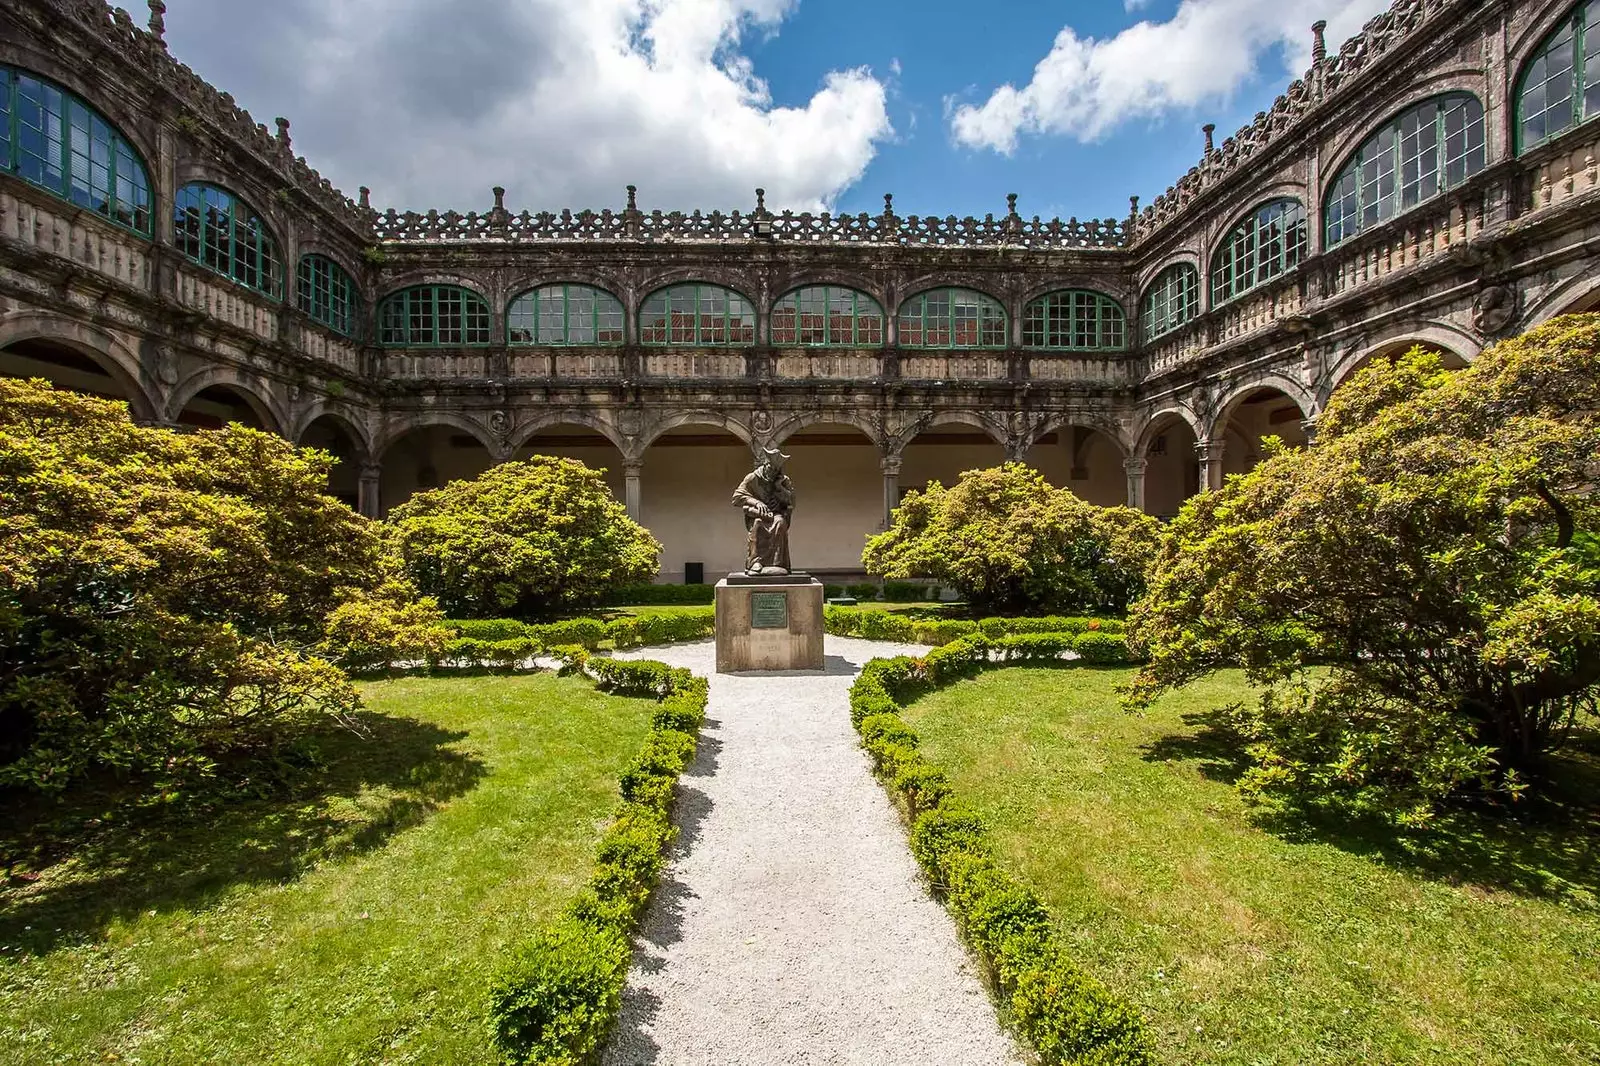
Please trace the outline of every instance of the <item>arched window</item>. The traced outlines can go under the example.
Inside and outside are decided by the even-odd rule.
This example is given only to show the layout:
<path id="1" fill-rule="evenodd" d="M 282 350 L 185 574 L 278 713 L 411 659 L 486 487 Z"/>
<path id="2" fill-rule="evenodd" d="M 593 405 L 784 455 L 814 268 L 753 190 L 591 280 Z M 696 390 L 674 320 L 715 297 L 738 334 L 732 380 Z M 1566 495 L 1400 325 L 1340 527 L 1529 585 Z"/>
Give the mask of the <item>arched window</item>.
<path id="1" fill-rule="evenodd" d="M 512 301 L 508 311 L 507 334 L 508 343 L 566 346 L 617 345 L 625 342 L 624 311 L 621 302 L 609 292 L 590 286 L 574 284 L 556 284 L 525 292 Z"/>
<path id="2" fill-rule="evenodd" d="M 1467 93 L 1452 93 L 1432 99 L 1396 115 L 1358 149 L 1329 188 L 1325 212 L 1326 247 L 1331 247 L 1373 225 L 1385 222 L 1460 184 L 1486 166 L 1484 110 L 1477 98 Z"/>
<path id="3" fill-rule="evenodd" d="M 899 315 L 899 345 L 911 348 L 1004 348 L 1008 343 L 1006 314 L 1000 303 L 988 295 L 965 289 L 944 288 L 927 291 L 911 297 L 901 304 Z"/>
<path id="4" fill-rule="evenodd" d="M 882 307 L 868 295 L 848 288 L 828 286 L 814 286 L 800 289 L 785 295 L 774 305 L 770 328 L 772 345 L 836 347 L 878 346 L 883 344 L 885 316 Z"/>
<path id="5" fill-rule="evenodd" d="M 346 336 L 353 336 L 356 319 L 357 297 L 354 282 L 345 270 L 328 257 L 318 254 L 305 254 L 300 260 L 297 273 L 299 307 L 311 318 Z"/>
<path id="6" fill-rule="evenodd" d="M 1199 274 L 1195 267 L 1187 263 L 1177 263 L 1161 271 L 1147 289 L 1141 303 L 1141 315 L 1145 339 L 1153 339 L 1179 328 L 1196 317 L 1199 310 L 1198 294 Z"/>
<path id="7" fill-rule="evenodd" d="M 686 284 L 660 290 L 646 298 L 640 312 L 640 341 L 649 345 L 726 346 L 755 344 L 755 310 L 746 298 L 730 289 L 706 284 Z"/>
<path id="8" fill-rule="evenodd" d="M 460 346 L 485 345 L 490 342 L 490 309 L 483 297 L 460 286 L 446 285 L 424 285 L 401 290 L 385 298 L 379 307 L 379 343 L 388 346 Z"/>
<path id="9" fill-rule="evenodd" d="M 1124 348 L 1126 340 L 1126 318 L 1121 306 L 1113 299 L 1101 293 L 1084 290 L 1067 290 L 1048 294 L 1030 301 L 1024 310 L 1023 327 L 1023 346 L 1029 348 L 1073 350 L 1114 350 Z"/>
<path id="10" fill-rule="evenodd" d="M 205 183 L 192 183 L 180 189 L 175 200 L 174 234 L 177 246 L 183 254 L 205 267 L 274 298 L 280 295 L 281 265 L 276 244 L 265 222 L 244 202 L 225 190 Z"/>
<path id="11" fill-rule="evenodd" d="M 1517 149 L 1519 153 L 1538 146 L 1574 126 L 1600 114 L 1600 0 L 1588 0 L 1576 6 L 1569 17 L 1542 42 L 1519 79 L 1516 100 Z"/>
<path id="12" fill-rule="evenodd" d="M 152 234 L 152 196 L 147 170 L 127 140 L 97 111 L 57 84 L 22 70 L 0 65 L 4 85 L 0 95 L 0 164 L 24 180 L 145 236 Z"/>
<path id="13" fill-rule="evenodd" d="M 1251 290 L 1296 267 L 1306 255 L 1308 230 L 1304 206 L 1297 200 L 1285 198 L 1268 202 L 1255 209 L 1228 233 L 1214 259 L 1212 267 L 1212 306 L 1218 306 Z"/>

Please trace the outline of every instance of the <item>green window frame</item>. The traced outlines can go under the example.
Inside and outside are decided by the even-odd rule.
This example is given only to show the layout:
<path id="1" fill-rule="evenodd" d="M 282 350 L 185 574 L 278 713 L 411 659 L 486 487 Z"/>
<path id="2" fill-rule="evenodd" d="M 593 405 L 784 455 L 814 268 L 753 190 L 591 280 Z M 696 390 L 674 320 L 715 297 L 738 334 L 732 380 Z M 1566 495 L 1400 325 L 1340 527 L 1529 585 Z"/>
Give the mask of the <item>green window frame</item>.
<path id="1" fill-rule="evenodd" d="M 1527 62 L 1516 85 L 1516 150 L 1520 154 L 1545 143 L 1600 114 L 1600 0 L 1588 0 L 1575 6 L 1567 17 L 1541 42 L 1533 57 Z"/>
<path id="2" fill-rule="evenodd" d="M 850 347 L 881 346 L 885 339 L 885 316 L 882 306 L 869 295 L 850 288 L 833 286 L 809 286 L 790 292 L 775 303 L 770 320 L 771 343 L 775 346 L 823 347 Z"/>
<path id="3" fill-rule="evenodd" d="M 18 68 L 0 65 L 6 83 L 0 95 L 0 161 L 10 173 L 78 207 L 91 210 L 125 229 L 149 238 L 153 232 L 153 203 L 148 170 L 130 143 L 106 118 L 80 98 L 54 82 Z"/>
<path id="4" fill-rule="evenodd" d="M 477 293 L 460 286 L 450 285 L 421 285 L 404 289 L 386 296 L 379 305 L 379 344 L 385 346 L 424 347 L 452 347 L 489 345 L 491 337 L 491 314 L 487 301 Z"/>
<path id="5" fill-rule="evenodd" d="M 571 346 L 611 346 L 625 343 L 625 318 L 623 305 L 617 297 L 598 287 L 576 284 L 554 284 L 524 292 L 512 301 L 507 311 L 507 340 L 514 345 Z"/>
<path id="6" fill-rule="evenodd" d="M 953 349 L 1007 348 L 1009 343 L 1007 314 L 1000 302 L 987 294 L 968 289 L 939 288 L 912 295 L 901 304 L 898 316 L 898 344 L 904 348 Z"/>
<path id="7" fill-rule="evenodd" d="M 640 311 L 640 343 L 654 346 L 743 346 L 756 344 L 756 318 L 753 304 L 740 293 L 724 287 L 705 284 L 684 284 L 661 289 L 646 297 Z"/>
<path id="8" fill-rule="evenodd" d="M 1458 186 L 1485 168 L 1487 159 L 1483 105 L 1473 94 L 1461 92 L 1433 97 L 1393 117 L 1359 147 L 1329 187 L 1324 210 L 1326 246 L 1330 248 L 1372 226 L 1386 222 Z"/>
<path id="9" fill-rule="evenodd" d="M 1264 203 L 1254 209 L 1229 231 L 1212 261 L 1212 307 L 1218 307 L 1251 291 L 1294 269 L 1306 257 L 1308 242 L 1308 222 L 1303 204 L 1294 198 L 1279 198 Z"/>
<path id="10" fill-rule="evenodd" d="M 1100 350 L 1120 350 L 1126 347 L 1126 315 L 1119 303 L 1107 295 L 1090 290 L 1061 290 L 1035 298 L 1025 305 L 1023 319 L 1023 348 L 1085 351 Z"/>
<path id="11" fill-rule="evenodd" d="M 301 256 L 297 272 L 298 306 L 312 319 L 345 336 L 353 336 L 357 319 L 358 300 L 356 286 L 348 273 L 328 256 L 312 253 Z"/>
<path id="12" fill-rule="evenodd" d="M 208 183 L 191 183 L 179 189 L 174 206 L 174 236 L 177 247 L 186 257 L 206 268 L 274 299 L 280 297 L 282 266 L 276 243 L 265 221 L 245 202 L 226 190 Z"/>
<path id="13" fill-rule="evenodd" d="M 1162 270 L 1146 290 L 1141 302 L 1141 319 L 1146 339 L 1154 339 L 1178 329 L 1198 316 L 1200 279 L 1198 269 L 1190 263 L 1176 263 Z"/>

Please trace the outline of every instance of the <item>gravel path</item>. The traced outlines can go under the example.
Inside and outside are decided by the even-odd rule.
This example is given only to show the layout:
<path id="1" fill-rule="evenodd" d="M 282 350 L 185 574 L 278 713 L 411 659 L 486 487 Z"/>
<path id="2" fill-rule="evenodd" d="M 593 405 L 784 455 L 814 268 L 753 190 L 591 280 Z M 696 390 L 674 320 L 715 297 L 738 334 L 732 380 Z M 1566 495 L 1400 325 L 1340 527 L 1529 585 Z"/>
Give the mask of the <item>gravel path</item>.
<path id="1" fill-rule="evenodd" d="M 923 650 L 828 636 L 825 673 L 716 675 L 713 642 L 641 650 L 626 657 L 655 658 L 711 678 L 709 713 L 697 759 L 681 781 L 677 818 L 682 831 L 638 943 L 621 1017 L 602 1061 L 608 1066 L 861 1063 L 876 1066 L 992 1066 L 1021 1063 L 944 908 L 928 897 L 895 810 L 874 779 L 849 722 L 846 693 L 861 664 L 874 657 Z"/>

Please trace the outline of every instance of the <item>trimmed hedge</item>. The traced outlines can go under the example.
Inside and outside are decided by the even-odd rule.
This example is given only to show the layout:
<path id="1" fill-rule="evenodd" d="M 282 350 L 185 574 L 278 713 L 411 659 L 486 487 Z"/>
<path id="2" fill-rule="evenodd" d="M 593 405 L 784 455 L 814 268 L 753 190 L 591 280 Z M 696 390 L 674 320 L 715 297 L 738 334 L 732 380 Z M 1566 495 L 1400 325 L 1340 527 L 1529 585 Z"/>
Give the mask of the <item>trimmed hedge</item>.
<path id="1" fill-rule="evenodd" d="M 637 617 L 625 616 L 603 621 L 587 617 L 544 624 L 531 624 L 509 619 L 454 620 L 448 623 L 458 634 L 446 646 L 440 661 L 451 665 L 516 669 L 528 660 L 544 654 L 556 654 L 556 649 L 578 647 L 592 651 L 608 641 L 616 648 L 625 649 L 703 639 L 715 635 L 714 607 L 701 610 L 679 612 L 669 615 Z"/>
<path id="2" fill-rule="evenodd" d="M 941 646 L 961 637 L 977 633 L 993 638 L 1022 634 L 1077 634 L 1098 633 L 1120 635 L 1125 632 L 1125 623 L 1119 619 L 1056 616 L 1007 618 L 989 618 L 978 621 L 944 618 L 920 618 L 874 610 L 831 605 L 824 608 L 824 627 L 829 634 L 879 640 Z"/>
<path id="3" fill-rule="evenodd" d="M 609 606 L 709 605 L 714 603 L 715 584 L 649 584 L 624 587 L 608 594 L 603 602 Z"/>
<path id="4" fill-rule="evenodd" d="M 603 692 L 656 698 L 651 734 L 619 780 L 624 806 L 601 838 L 588 885 L 562 916 L 512 952 L 491 983 L 489 1012 L 495 1043 L 509 1061 L 520 1064 L 570 1064 L 589 1060 L 598 1050 L 618 1012 L 629 963 L 631 938 L 663 868 L 665 850 L 677 834 L 669 819 L 677 780 L 694 756 L 707 701 L 707 680 L 657 662 L 591 659 L 580 645 L 560 649 L 567 668 L 586 671 Z"/>
<path id="5" fill-rule="evenodd" d="M 936 649 L 923 658 L 897 657 L 868 661 L 850 692 L 850 716 L 879 777 L 903 803 L 911 821 L 910 848 L 951 912 L 973 952 L 983 961 L 1006 1008 L 1003 1012 L 1048 1066 L 1151 1066 L 1155 1050 L 1136 1008 L 1077 966 L 1038 896 L 996 862 L 983 818 L 953 798 L 946 776 L 921 755 L 917 733 L 898 714 L 907 703 L 931 690 L 1000 665 L 1058 660 L 1064 650 L 1078 651 L 1078 663 L 1104 662 L 1116 645 L 1126 661 L 1126 645 L 1118 634 L 1087 631 L 1075 633 L 1013 633 L 994 639 L 975 632 Z"/>

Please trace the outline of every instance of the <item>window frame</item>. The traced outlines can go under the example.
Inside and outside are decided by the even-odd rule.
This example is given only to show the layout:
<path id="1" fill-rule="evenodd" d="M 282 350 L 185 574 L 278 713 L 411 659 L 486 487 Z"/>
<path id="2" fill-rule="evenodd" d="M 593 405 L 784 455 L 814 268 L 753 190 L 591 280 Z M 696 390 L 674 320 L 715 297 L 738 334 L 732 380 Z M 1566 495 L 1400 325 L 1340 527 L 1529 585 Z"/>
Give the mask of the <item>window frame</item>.
<path id="1" fill-rule="evenodd" d="M 1155 275 L 1140 298 L 1140 323 L 1145 340 L 1154 340 L 1176 331 L 1198 318 L 1200 314 L 1201 272 L 1195 264 L 1185 261 L 1179 261 L 1168 265 Z M 1187 313 L 1167 311 L 1159 315 L 1154 310 L 1158 296 L 1168 309 L 1185 298 Z"/>
<path id="2" fill-rule="evenodd" d="M 626 309 L 621 299 L 609 291 L 598 286 L 574 282 L 558 282 L 527 289 L 519 293 L 508 303 L 505 321 L 507 345 L 522 347 L 618 347 L 626 344 L 627 330 Z M 572 307 L 574 295 L 591 294 L 596 298 L 588 314 L 588 325 L 594 337 L 590 340 L 572 340 L 574 325 Z M 561 340 L 550 340 L 541 336 L 545 325 L 543 303 L 546 295 L 557 290 L 561 293 Z M 601 315 L 615 312 L 618 323 L 615 340 L 601 340 L 601 334 L 612 330 L 601 328 Z M 529 315 L 528 339 L 517 339 L 516 334 L 523 331 L 523 327 L 514 325 L 517 315 Z M 612 306 L 605 306 L 607 300 Z"/>
<path id="3" fill-rule="evenodd" d="M 342 336 L 352 338 L 357 335 L 360 318 L 360 299 L 359 290 L 353 278 L 337 260 L 321 252 L 306 252 L 301 255 L 296 272 L 296 306 L 312 320 Z M 315 273 L 308 277 L 307 266 L 323 268 L 320 277 Z M 326 313 L 318 313 L 321 307 L 327 307 Z M 342 311 L 336 306 L 342 302 Z"/>
<path id="4" fill-rule="evenodd" d="M 154 240 L 155 197 L 149 167 L 140 152 L 114 122 L 80 96 L 55 81 L 21 67 L 0 63 L 5 85 L 0 94 L 0 167 L 20 180 L 82 210 L 90 211 L 121 229 Z M 26 101 L 39 113 L 40 126 L 26 126 L 18 104 L 24 79 L 39 85 L 39 99 Z M 24 127 L 35 132 L 42 143 L 38 152 L 28 149 Z M 103 174 L 98 191 L 103 205 L 95 205 L 97 173 Z M 37 177 L 30 173 L 34 168 L 24 165 L 24 157 L 37 162 Z M 122 196 L 124 181 L 133 199 Z M 126 207 L 126 219 L 117 213 Z M 47 180 L 53 173 L 56 183 Z"/>
<path id="5" fill-rule="evenodd" d="M 1010 316 L 1001 300 L 979 290 L 954 286 L 936 286 L 912 294 L 901 301 L 896 316 L 898 347 L 916 350 L 1003 350 L 1010 347 Z M 948 301 L 948 310 L 936 324 L 947 338 L 943 343 L 928 341 L 930 319 L 927 309 L 929 297 L 944 296 Z M 986 342 L 986 325 L 983 312 L 987 303 L 998 316 L 999 342 Z M 907 342 L 907 310 L 915 301 L 921 301 L 916 330 L 919 340 Z M 957 317 L 957 297 L 972 297 L 977 314 L 969 320 Z M 974 322 L 976 339 L 973 343 L 958 343 L 959 322 Z M 997 324 L 990 320 L 989 327 Z"/>
<path id="6" fill-rule="evenodd" d="M 1600 24 L 1600 0 L 1579 0 L 1540 40 L 1532 55 L 1524 62 L 1514 85 L 1513 108 L 1513 134 L 1514 154 L 1519 156 L 1551 142 L 1600 116 Z M 1526 106 L 1530 78 L 1551 55 L 1562 53 L 1569 63 L 1564 72 L 1568 80 L 1566 125 L 1552 132 L 1546 131 L 1530 140 L 1526 131 L 1528 116 Z M 1548 100 L 1539 113 L 1541 119 L 1559 109 L 1559 101 L 1553 107 Z M 1546 74 L 1540 88 L 1547 88 L 1553 80 Z"/>
<path id="7" fill-rule="evenodd" d="M 1307 257 L 1309 250 L 1309 220 L 1303 202 L 1293 196 L 1280 196 L 1261 202 L 1238 219 L 1227 231 L 1211 259 L 1210 289 L 1212 309 L 1219 308 L 1293 272 Z M 1236 279 L 1243 264 L 1248 264 L 1249 283 L 1241 286 Z M 1277 248 L 1269 260 L 1263 261 L 1262 245 L 1275 242 Z M 1276 235 L 1261 236 L 1275 224 L 1281 227 Z M 1281 209 L 1277 215 L 1267 217 L 1275 209 Z M 1225 273 L 1224 262 L 1233 274 Z"/>
<path id="8" fill-rule="evenodd" d="M 473 289 L 454 283 L 424 283 L 405 287 L 385 295 L 379 302 L 377 318 L 377 338 L 379 346 L 387 348 L 453 348 L 486 347 L 492 344 L 492 312 L 486 298 Z M 442 340 L 441 296 L 460 296 L 460 340 Z M 392 339 L 391 328 L 399 328 L 404 340 Z M 397 324 L 390 322 L 396 307 L 400 308 Z M 475 327 L 481 327 L 481 339 L 472 339 Z M 419 332 L 426 332 L 428 339 L 412 339 Z M 428 323 L 419 329 L 418 322 Z"/>
<path id="9" fill-rule="evenodd" d="M 173 201 L 174 245 L 184 257 L 207 270 L 273 300 L 281 300 L 283 296 L 284 266 L 276 236 L 265 218 L 240 196 L 208 181 L 187 182 L 178 189 Z M 224 247 L 219 247 L 218 235 L 222 232 L 213 214 L 209 217 L 201 210 L 202 206 L 211 211 L 221 211 L 226 223 Z M 185 196 L 195 189 L 202 195 L 199 203 L 188 203 Z M 254 236 L 257 245 L 253 250 L 249 239 L 241 240 L 241 229 Z M 195 226 L 192 234 L 187 223 L 192 209 Z M 224 203 L 211 203 L 211 196 L 219 197 Z M 253 272 L 260 281 L 251 281 L 249 275 Z M 259 262 L 252 263 L 249 257 L 252 252 Z"/>
<path id="10" fill-rule="evenodd" d="M 1126 312 L 1119 301 L 1105 293 L 1090 289 L 1061 289 L 1042 294 L 1031 299 L 1024 305 L 1022 327 L 1022 348 L 1037 351 L 1126 351 L 1128 347 L 1128 326 Z M 1064 333 L 1059 319 L 1063 307 L 1067 313 Z M 1109 332 L 1115 336 L 1113 343 L 1104 343 Z M 1052 338 L 1065 339 L 1066 343 L 1052 342 Z"/>
<path id="11" fill-rule="evenodd" d="M 735 289 L 714 283 L 689 281 L 664 286 L 652 291 L 640 302 L 638 314 L 639 344 L 650 347 L 754 347 L 758 342 L 758 317 L 755 303 Z M 692 337 L 683 336 L 673 316 L 690 313 L 688 308 L 676 308 L 673 300 L 682 298 L 690 290 L 693 294 L 693 318 Z M 647 321 L 651 302 L 659 297 L 665 301 L 659 326 Z M 724 302 L 719 324 L 717 314 L 707 312 L 706 298 L 721 296 Z M 742 305 L 743 311 L 735 312 L 735 301 Z M 654 336 L 658 329 L 666 334 L 661 339 Z"/>
<path id="12" fill-rule="evenodd" d="M 767 319 L 771 346 L 798 348 L 880 348 L 886 344 L 888 317 L 880 303 L 869 294 L 847 286 L 823 284 L 803 286 L 792 290 L 775 301 Z M 790 339 L 779 339 L 780 317 L 787 309 L 785 303 L 793 304 L 793 322 L 786 328 L 793 333 Z M 806 311 L 802 299 L 819 293 L 822 301 L 821 311 Z M 842 340 L 836 336 L 840 322 L 848 321 L 849 337 Z M 848 313 L 834 305 L 837 297 L 849 297 Z M 808 314 L 821 320 L 819 325 L 808 325 L 805 320 Z M 821 339 L 805 339 L 819 328 Z M 875 332 L 868 324 L 876 316 Z"/>

